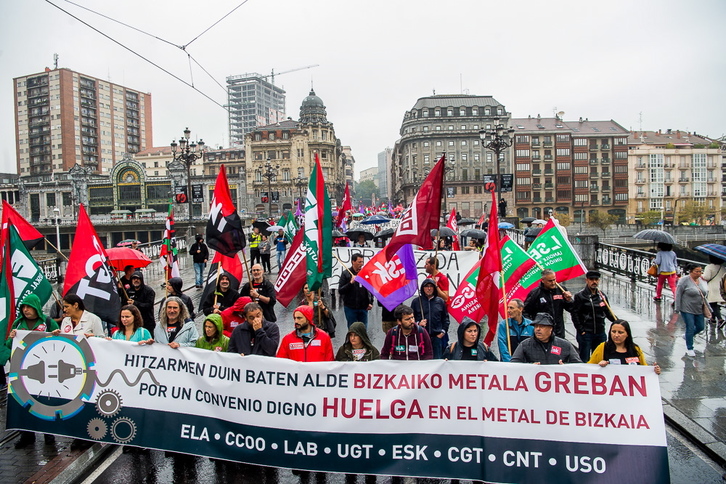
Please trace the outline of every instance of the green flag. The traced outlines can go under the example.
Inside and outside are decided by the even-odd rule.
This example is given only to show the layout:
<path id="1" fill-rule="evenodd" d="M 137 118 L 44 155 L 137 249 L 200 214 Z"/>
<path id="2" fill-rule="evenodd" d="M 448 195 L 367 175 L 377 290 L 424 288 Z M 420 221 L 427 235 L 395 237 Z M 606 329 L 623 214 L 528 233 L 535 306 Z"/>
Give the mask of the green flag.
<path id="1" fill-rule="evenodd" d="M 577 253 L 569 242 L 568 238 L 564 235 L 555 222 L 554 217 L 550 219 L 526 252 L 536 261 L 536 263 L 542 268 L 550 269 L 554 271 L 559 282 L 563 282 L 585 274 L 587 270 Z"/>
<path id="2" fill-rule="evenodd" d="M 35 294 L 40 300 L 44 305 L 52 295 L 52 286 L 29 253 L 13 225 L 9 225 L 7 233 L 8 239 L 0 277 L 0 320 L 4 321 L 7 335 L 10 326 L 16 318 L 19 305 L 28 294 Z M 11 275 L 12 279 L 8 280 Z"/>
<path id="3" fill-rule="evenodd" d="M 304 238 L 306 249 L 306 270 L 308 287 L 312 291 L 317 290 L 321 285 L 324 279 L 332 276 L 332 217 L 330 200 L 328 196 L 318 155 L 315 154 L 315 163 L 308 188 L 305 209 L 305 227 Z"/>
<path id="4" fill-rule="evenodd" d="M 294 215 L 290 210 L 282 216 L 278 222 L 279 226 L 283 227 L 284 232 L 285 236 L 291 244 L 294 239 L 296 232 L 297 234 L 298 226 Z"/>

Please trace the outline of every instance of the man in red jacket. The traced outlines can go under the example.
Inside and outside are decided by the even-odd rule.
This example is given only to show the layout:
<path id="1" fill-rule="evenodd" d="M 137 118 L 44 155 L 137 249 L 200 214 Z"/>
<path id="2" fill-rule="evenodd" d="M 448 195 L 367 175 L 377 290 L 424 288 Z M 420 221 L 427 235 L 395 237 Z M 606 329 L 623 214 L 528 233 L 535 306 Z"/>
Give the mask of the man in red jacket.
<path id="1" fill-rule="evenodd" d="M 313 317 L 313 307 L 305 305 L 295 309 L 293 313 L 294 323 L 295 329 L 291 332 L 284 336 L 277 353 L 277 357 L 282 358 L 287 358 L 296 361 L 302 362 L 333 361 L 334 357 L 332 343 L 327 333 L 319 329 L 312 323 Z"/>

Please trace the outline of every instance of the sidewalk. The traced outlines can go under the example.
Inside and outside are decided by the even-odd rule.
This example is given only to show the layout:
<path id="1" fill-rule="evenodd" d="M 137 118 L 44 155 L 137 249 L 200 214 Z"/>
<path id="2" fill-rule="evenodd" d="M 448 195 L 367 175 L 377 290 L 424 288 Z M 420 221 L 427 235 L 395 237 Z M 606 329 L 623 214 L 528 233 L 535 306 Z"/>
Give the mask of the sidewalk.
<path id="1" fill-rule="evenodd" d="M 630 322 L 635 342 L 644 350 L 649 364 L 657 361 L 663 370 L 660 379 L 665 419 L 685 434 L 722 467 L 726 464 L 726 331 L 710 327 L 695 338 L 696 358 L 685 357 L 684 325 L 671 307 L 672 298 L 667 290 L 661 303 L 652 302 L 654 288 L 603 273 L 602 290 L 608 295 L 617 316 Z M 89 467 L 89 462 L 78 460 L 75 470 L 72 463 L 78 459 L 98 458 L 108 446 L 96 445 L 84 452 L 69 451 L 70 439 L 59 437 L 54 446 L 45 446 L 39 434 L 35 445 L 23 450 L 14 450 L 15 432 L 9 434 L 2 432 L 3 439 L 0 443 L 0 462 L 5 482 L 49 482 L 55 477 L 66 482 L 81 468 Z M 182 260 L 181 270 L 185 289 L 198 307 L 201 290 L 195 289 L 192 263 Z M 146 281 L 156 290 L 158 302 L 163 298 L 163 273 L 154 263 L 146 271 Z M 369 328 L 372 343 L 379 346 L 383 340 L 383 333 L 376 321 L 380 321 L 380 310 L 375 304 Z M 278 322 L 282 334 L 293 329 L 289 312 L 280 306 Z M 0 431 L 5 430 L 5 390 L 0 395 Z M 565 285 L 573 292 L 580 290 L 584 285 L 583 277 L 569 282 Z M 335 348 L 341 344 L 345 336 L 344 329 L 338 331 L 333 341 Z M 340 329 L 345 327 L 345 318 L 339 308 L 335 313 Z M 575 341 L 571 324 L 567 322 L 568 340 Z M 456 337 L 456 324 L 451 324 L 450 337 Z M 197 324 L 201 326 L 202 318 L 198 316 Z"/>

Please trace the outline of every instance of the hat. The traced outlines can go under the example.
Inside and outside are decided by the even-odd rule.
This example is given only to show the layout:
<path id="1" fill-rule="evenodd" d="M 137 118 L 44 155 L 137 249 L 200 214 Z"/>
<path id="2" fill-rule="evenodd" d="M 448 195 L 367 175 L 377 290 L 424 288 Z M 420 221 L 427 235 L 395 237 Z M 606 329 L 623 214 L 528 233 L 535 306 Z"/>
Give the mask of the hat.
<path id="1" fill-rule="evenodd" d="M 203 236 L 201 234 L 197 234 L 195 238 L 196 242 L 197 241 L 203 240 Z"/>
<path id="2" fill-rule="evenodd" d="M 313 307 L 306 305 L 301 305 L 295 309 L 293 313 L 294 315 L 294 312 L 298 312 L 302 313 L 304 317 L 308 320 L 309 323 L 313 323 L 313 318 L 314 312 Z"/>
<path id="3" fill-rule="evenodd" d="M 585 274 L 586 279 L 598 279 L 601 277 L 601 273 L 599 271 L 591 270 Z"/>
<path id="4" fill-rule="evenodd" d="M 552 316 L 548 313 L 538 313 L 534 319 L 532 323 L 533 325 L 554 326 L 554 322 Z"/>

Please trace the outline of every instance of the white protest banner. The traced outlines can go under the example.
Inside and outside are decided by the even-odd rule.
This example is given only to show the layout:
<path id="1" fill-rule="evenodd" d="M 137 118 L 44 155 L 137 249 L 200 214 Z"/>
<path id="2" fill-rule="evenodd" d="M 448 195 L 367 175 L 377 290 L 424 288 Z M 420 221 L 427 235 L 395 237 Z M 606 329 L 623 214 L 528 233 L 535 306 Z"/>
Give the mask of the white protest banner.
<path id="1" fill-rule="evenodd" d="M 596 483 L 669 482 L 666 440 L 658 380 L 652 368 L 638 366 L 560 365 L 544 366 L 509 363 L 462 361 L 399 361 L 299 363 L 290 360 L 154 345 L 21 331 L 15 339 L 10 374 L 7 427 L 263 465 L 329 472 L 467 479 L 501 482 Z"/>
<path id="2" fill-rule="evenodd" d="M 439 262 L 439 268 L 448 278 L 450 282 L 450 292 L 452 296 L 463 279 L 479 258 L 479 252 L 471 251 L 430 251 L 415 250 L 414 254 L 418 271 L 419 286 L 427 276 L 424 267 L 427 258 L 436 254 Z M 327 279 L 331 290 L 338 288 L 339 278 L 345 268 L 351 266 L 351 256 L 356 253 L 362 254 L 364 258 L 364 263 L 374 256 L 381 249 L 373 248 L 362 248 L 334 247 L 333 252 L 338 256 L 333 258 L 332 278 Z"/>

